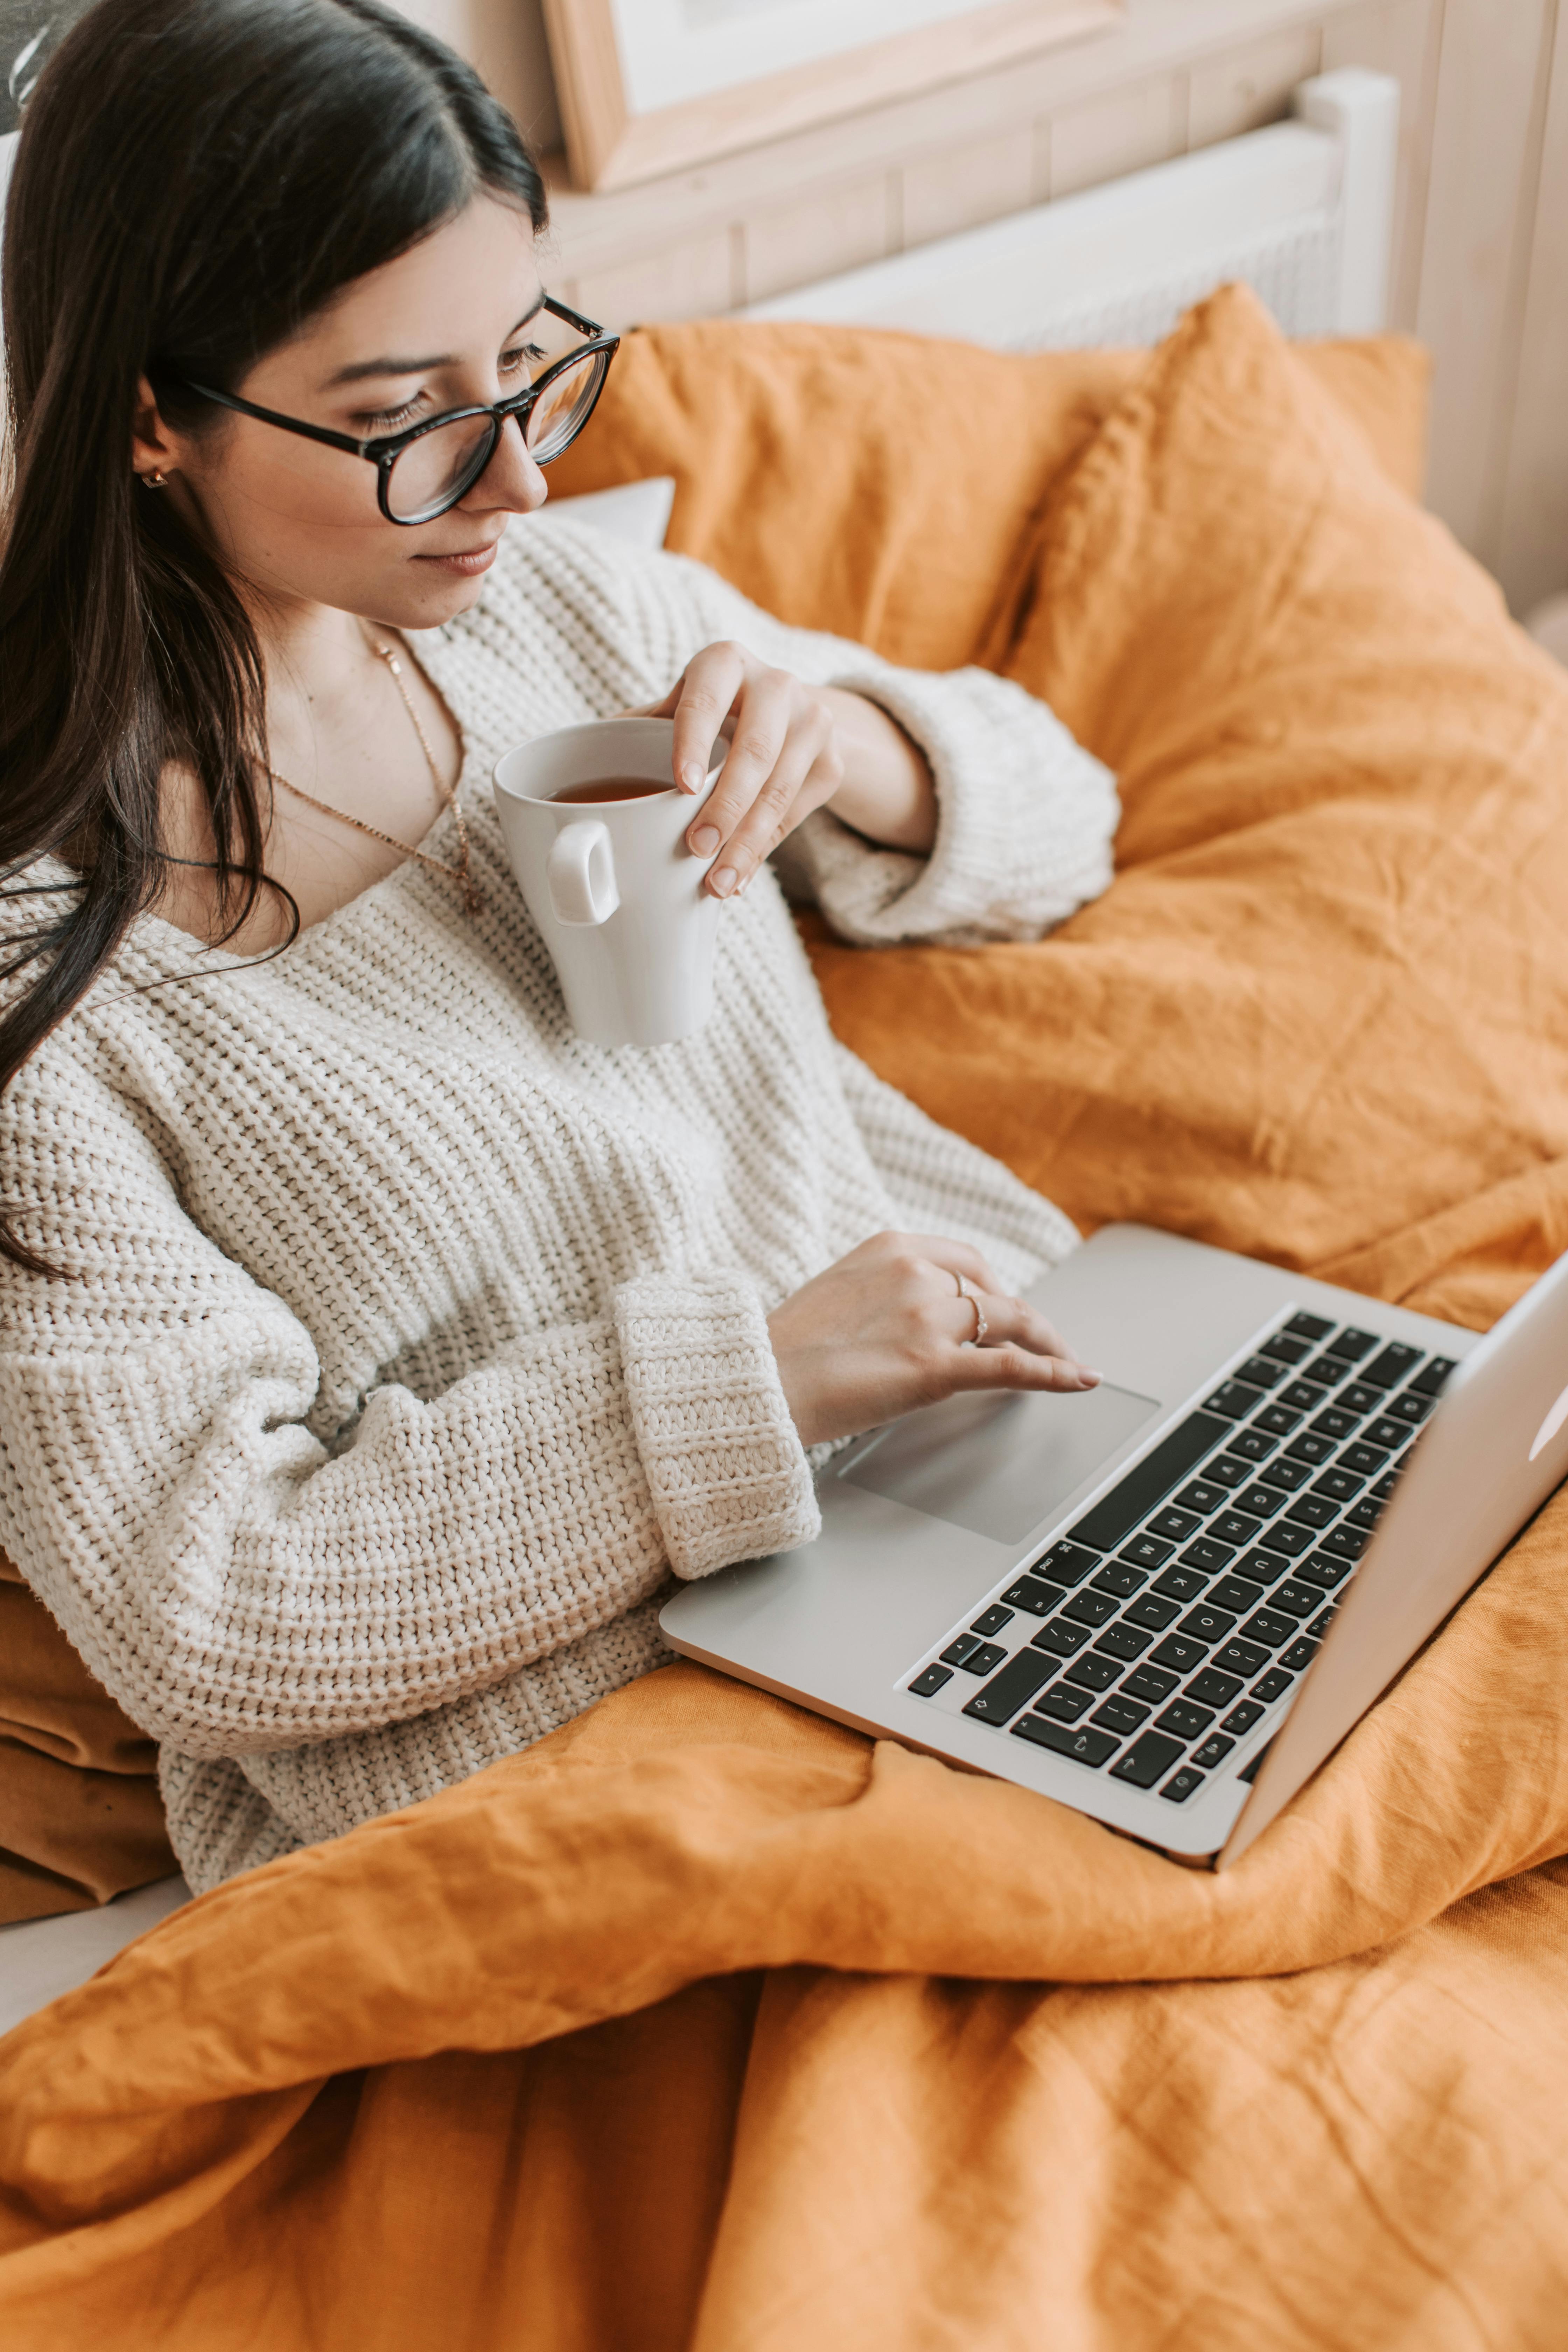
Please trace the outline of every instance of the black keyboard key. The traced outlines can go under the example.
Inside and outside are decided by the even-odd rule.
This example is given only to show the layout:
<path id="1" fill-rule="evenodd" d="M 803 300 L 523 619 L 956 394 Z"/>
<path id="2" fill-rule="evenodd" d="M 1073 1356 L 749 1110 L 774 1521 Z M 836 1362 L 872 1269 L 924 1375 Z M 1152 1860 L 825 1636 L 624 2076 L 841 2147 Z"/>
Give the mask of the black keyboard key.
<path id="1" fill-rule="evenodd" d="M 1338 1612 L 1338 1604 L 1331 1604 L 1321 1612 L 1306 1628 L 1306 1633 L 1320 1643 L 1324 1637 Z"/>
<path id="2" fill-rule="evenodd" d="M 1170 1541 L 1160 1541 L 1149 1534 L 1140 1533 L 1121 1547 L 1118 1558 L 1151 1570 L 1157 1569 L 1170 1557 L 1173 1547 Z"/>
<path id="3" fill-rule="evenodd" d="M 1384 1400 L 1381 1392 L 1367 1387 L 1361 1380 L 1352 1382 L 1342 1391 L 1334 1402 L 1342 1409 L 1359 1417 L 1382 1409 Z"/>
<path id="4" fill-rule="evenodd" d="M 1325 1435 L 1308 1432 L 1297 1438 L 1288 1451 L 1292 1459 L 1316 1466 L 1330 1459 L 1335 1449 L 1333 1441 Z"/>
<path id="5" fill-rule="evenodd" d="M 967 1716 L 993 1725 L 1005 1724 L 1057 1674 L 1057 1661 L 1027 1649 L 1017 1654 L 967 1703 L 963 1711 Z"/>
<path id="6" fill-rule="evenodd" d="M 1037 1560 L 1030 1564 L 1033 1570 L 1069 1588 L 1078 1584 L 1099 1565 L 1098 1550 L 1091 1550 L 1083 1544 L 1064 1538 L 1056 1543 Z M 1097 1549 L 1110 1549 L 1111 1546 L 1106 1545 Z"/>
<path id="7" fill-rule="evenodd" d="M 1311 1494 L 1326 1497 L 1333 1503 L 1342 1505 L 1353 1500 L 1364 1484 L 1363 1477 L 1352 1475 L 1341 1465 L 1335 1465 L 1319 1475 L 1312 1482 Z"/>
<path id="8" fill-rule="evenodd" d="M 1300 1673 L 1311 1664 L 1318 1654 L 1318 1644 L 1304 1636 L 1292 1643 L 1290 1647 L 1282 1653 L 1278 1662 L 1280 1666 L 1292 1673 Z"/>
<path id="9" fill-rule="evenodd" d="M 1237 1432 L 1227 1450 L 1230 1454 L 1242 1457 L 1250 1464 L 1264 1463 L 1277 1449 L 1279 1442 L 1254 1427 Z"/>
<path id="10" fill-rule="evenodd" d="M 1095 1649 L 1109 1657 L 1127 1663 L 1138 1659 L 1149 1646 L 1153 1636 L 1127 1624 L 1124 1621 L 1109 1627 L 1098 1637 L 1094 1644 Z"/>
<path id="11" fill-rule="evenodd" d="M 1255 1675 L 1268 1664 L 1268 1653 L 1260 1646 L 1237 1637 L 1226 1642 L 1224 1646 L 1215 1652 L 1211 1663 L 1221 1671 L 1236 1674 L 1245 1677 Z"/>
<path id="12" fill-rule="evenodd" d="M 1158 1705 L 1176 1688 L 1178 1679 L 1176 1675 L 1160 1668 L 1145 1664 L 1126 1676 L 1121 1685 L 1121 1694 Z"/>
<path id="13" fill-rule="evenodd" d="M 1184 1743 L 1149 1729 L 1135 1740 L 1112 1769 L 1111 1777 L 1142 1789 L 1149 1789 L 1181 1758 Z"/>
<path id="14" fill-rule="evenodd" d="M 1369 1497 L 1357 1505 L 1347 1515 L 1346 1524 L 1369 1533 L 1374 1529 L 1383 1513 L 1384 1505 Z"/>
<path id="15" fill-rule="evenodd" d="M 980 1637 L 967 1633 L 955 1638 L 941 1654 L 943 1663 L 953 1667 L 964 1666 L 985 1648 Z M 983 1665 L 978 1671 L 983 1673 L 989 1670 Z"/>
<path id="16" fill-rule="evenodd" d="M 1256 1612 L 1242 1623 L 1240 1632 L 1243 1638 L 1273 1649 L 1294 1637 L 1298 1630 L 1295 1619 L 1268 1608 Z"/>
<path id="17" fill-rule="evenodd" d="M 1007 1654 L 1005 1646 L 994 1643 L 983 1643 L 960 1663 L 964 1670 L 978 1676 L 991 1675 Z M 942 1654 L 944 1661 L 951 1661 L 951 1649 Z"/>
<path id="18" fill-rule="evenodd" d="M 1244 1420 L 1261 1401 L 1260 1392 L 1232 1379 L 1225 1383 L 1204 1402 L 1205 1412 L 1223 1415 L 1232 1422 Z"/>
<path id="19" fill-rule="evenodd" d="M 970 1631 L 982 1636 L 990 1636 L 999 1632 L 1013 1620 L 1014 1611 L 997 1602 L 990 1606 L 971 1624 Z"/>
<path id="20" fill-rule="evenodd" d="M 1234 1377 L 1238 1381 L 1263 1389 L 1270 1389 L 1285 1377 L 1286 1365 L 1261 1353 L 1252 1357 L 1239 1368 Z"/>
<path id="21" fill-rule="evenodd" d="M 1355 1430 L 1361 1415 L 1337 1407 L 1330 1407 L 1316 1416 L 1310 1425 L 1312 1432 L 1337 1443 L 1352 1435 Z"/>
<path id="22" fill-rule="evenodd" d="M 1301 1311 L 1292 1316 L 1284 1327 L 1287 1332 L 1304 1339 L 1315 1344 L 1321 1344 L 1334 1328 L 1331 1321 L 1306 1311 Z"/>
<path id="23" fill-rule="evenodd" d="M 1401 1386 L 1422 1360 L 1424 1350 L 1405 1343 L 1391 1342 L 1386 1344 L 1372 1362 L 1364 1366 L 1358 1377 L 1368 1385 L 1385 1391 Z"/>
<path id="24" fill-rule="evenodd" d="M 1110 1687 L 1122 1673 L 1121 1663 L 1090 1651 L 1077 1659 L 1068 1670 L 1067 1680 L 1092 1693 L 1099 1693 Z"/>
<path id="25" fill-rule="evenodd" d="M 1229 1452 L 1211 1459 L 1205 1466 L 1205 1479 L 1231 1490 L 1246 1484 L 1254 1475 L 1254 1466 L 1250 1462 L 1240 1460 Z"/>
<path id="26" fill-rule="evenodd" d="M 1341 1331 L 1330 1344 L 1327 1352 L 1348 1362 L 1359 1362 L 1376 1344 L 1376 1334 L 1351 1327 Z"/>
<path id="27" fill-rule="evenodd" d="M 1312 1351 L 1310 1341 L 1300 1337 L 1293 1337 L 1281 1333 L 1262 1343 L 1258 1352 L 1265 1356 L 1270 1357 L 1288 1366 L 1293 1367 L 1303 1361 Z"/>
<path id="28" fill-rule="evenodd" d="M 1362 1433 L 1364 1442 L 1373 1446 L 1393 1450 L 1403 1445 L 1410 1434 L 1409 1426 L 1386 1415 L 1368 1424 Z"/>
<path id="29" fill-rule="evenodd" d="M 1035 1702 L 1036 1709 L 1068 1723 L 1077 1722 L 1092 1703 L 1093 1692 L 1073 1686 L 1064 1680 L 1057 1683 Z"/>
<path id="30" fill-rule="evenodd" d="M 1165 1708 L 1155 1719 L 1155 1727 L 1181 1739 L 1184 1744 L 1199 1737 L 1214 1720 L 1213 1711 L 1195 1706 L 1184 1700 L 1176 1700 Z"/>
<path id="31" fill-rule="evenodd" d="M 1305 1380 L 1297 1379 L 1279 1392 L 1279 1402 L 1283 1405 L 1298 1412 L 1311 1412 L 1325 1402 L 1326 1391 Z"/>
<path id="32" fill-rule="evenodd" d="M 1281 1554 L 1289 1559 L 1298 1558 L 1312 1540 L 1310 1530 L 1286 1522 L 1276 1524 L 1260 1537 L 1259 1548 Z"/>
<path id="33" fill-rule="evenodd" d="M 1014 1735 L 1095 1769 L 1104 1765 L 1121 1744 L 1119 1738 L 1088 1726 L 1076 1729 L 1049 1721 L 1037 1714 L 1026 1717 L 1014 1727 Z"/>
<path id="34" fill-rule="evenodd" d="M 1342 1525 L 1331 1531 L 1323 1540 L 1322 1550 L 1351 1562 L 1359 1560 L 1369 1538 L 1366 1531 L 1346 1525 Z"/>
<path id="35" fill-rule="evenodd" d="M 1270 1487 L 1281 1489 L 1286 1493 L 1295 1492 L 1307 1482 L 1310 1475 L 1310 1466 L 1304 1463 L 1282 1457 L 1266 1465 L 1258 1472 L 1259 1480 Z"/>
<path id="36" fill-rule="evenodd" d="M 1180 1634 L 1169 1634 L 1152 1653 L 1153 1662 L 1172 1668 L 1181 1675 L 1190 1674 L 1202 1664 L 1205 1655 L 1206 1645 Z"/>
<path id="37" fill-rule="evenodd" d="M 1369 1499 L 1380 1503 L 1385 1503 L 1391 1498 L 1397 1482 L 1398 1473 L 1391 1470 L 1384 1475 L 1372 1489 Z"/>
<path id="38" fill-rule="evenodd" d="M 1218 1486 L 1196 1478 L 1181 1489 L 1175 1499 L 1180 1507 L 1205 1515 L 1218 1508 L 1226 1499 L 1226 1490 Z"/>
<path id="39" fill-rule="evenodd" d="M 1342 1449 L 1338 1458 L 1337 1466 L 1363 1477 L 1373 1475 L 1382 1468 L 1387 1459 L 1386 1452 L 1373 1448 L 1360 1441 Z"/>
<path id="40" fill-rule="evenodd" d="M 1203 1537 L 1190 1545 L 1180 1554 L 1180 1565 L 1205 1575 L 1216 1574 L 1229 1564 L 1235 1554 L 1235 1548 Z"/>
<path id="41" fill-rule="evenodd" d="M 1214 1586 L 1207 1595 L 1208 1605 L 1239 1615 L 1256 1605 L 1262 1598 L 1262 1589 L 1258 1583 L 1246 1580 L 1236 1575 L 1228 1575 Z"/>
<path id="42" fill-rule="evenodd" d="M 1151 1530 L 1162 1537 L 1181 1541 L 1193 1534 L 1202 1522 L 1197 1515 L 1173 1506 L 1163 1509 L 1151 1522 Z"/>
<path id="43" fill-rule="evenodd" d="M 1173 1570 L 1157 1580 L 1152 1592 L 1142 1596 L 1125 1611 L 1123 1622 L 1158 1633 L 1163 1631 L 1180 1612 L 1175 1601 L 1161 1596 L 1171 1577 L 1181 1572 Z M 1196 1589 L 1201 1590 L 1203 1582 L 1199 1580 Z"/>
<path id="44" fill-rule="evenodd" d="M 1091 1721 L 1124 1738 L 1138 1729 L 1148 1718 L 1150 1711 L 1148 1706 L 1132 1702 L 1119 1695 L 1105 1700 L 1095 1711 Z"/>
<path id="45" fill-rule="evenodd" d="M 1208 1645 L 1222 1640 L 1235 1629 L 1235 1616 L 1215 1609 L 1206 1602 L 1192 1609 L 1182 1620 L 1178 1630 L 1180 1633 Z"/>
<path id="46" fill-rule="evenodd" d="M 1208 1667 L 1188 1682 L 1184 1696 L 1198 1705 L 1212 1708 L 1224 1706 L 1236 1697 L 1242 1686 L 1238 1679 Z"/>
<path id="47" fill-rule="evenodd" d="M 1093 1629 L 1103 1624 L 1116 1613 L 1119 1604 L 1117 1599 L 1089 1587 L 1077 1594 L 1067 1605 L 1063 1614 Z"/>
<path id="48" fill-rule="evenodd" d="M 1193 1766 L 1210 1771 L 1234 1749 L 1235 1740 L 1216 1732 L 1194 1751 L 1191 1760 Z"/>
<path id="49" fill-rule="evenodd" d="M 1345 1379 L 1352 1369 L 1347 1362 L 1325 1354 L 1306 1367 L 1302 1378 L 1317 1385 L 1331 1388 Z"/>
<path id="50" fill-rule="evenodd" d="M 1234 1549 L 1250 1543 L 1259 1531 L 1259 1518 L 1246 1516 L 1238 1510 L 1226 1510 L 1211 1521 L 1207 1533 L 1209 1539 Z"/>
<path id="51" fill-rule="evenodd" d="M 952 1671 L 939 1664 L 931 1664 L 923 1670 L 908 1686 L 911 1694 L 923 1697 L 931 1697 L 952 1679 Z"/>
<path id="52" fill-rule="evenodd" d="M 1389 1415 L 1415 1425 L 1424 1422 L 1431 1409 L 1431 1401 L 1417 1395 L 1413 1391 L 1406 1391 L 1393 1400 L 1388 1406 Z"/>
<path id="53" fill-rule="evenodd" d="M 1202 1575 L 1178 1566 L 1173 1566 L 1155 1580 L 1152 1591 L 1183 1603 L 1193 1599 L 1204 1590 L 1208 1580 Z M 1172 1617 L 1178 1612 L 1172 1611 Z"/>
<path id="54" fill-rule="evenodd" d="M 1125 1564 L 1120 1559 L 1107 1564 L 1092 1580 L 1091 1590 L 1113 1594 L 1121 1599 L 1131 1597 L 1147 1580 L 1146 1571 Z"/>
<path id="55" fill-rule="evenodd" d="M 1331 1591 L 1352 1572 L 1352 1563 L 1344 1559 L 1334 1558 L 1324 1552 L 1317 1552 L 1299 1565 L 1296 1573 L 1300 1580 L 1317 1586 L 1324 1591 Z M 1272 1597 L 1275 1602 L 1282 1604 L 1281 1593 L 1276 1592 Z"/>
<path id="56" fill-rule="evenodd" d="M 1058 1656 L 1069 1657 L 1087 1643 L 1089 1637 L 1089 1629 L 1058 1615 L 1044 1626 L 1031 1637 L 1031 1649 L 1050 1652 Z"/>
<path id="57" fill-rule="evenodd" d="M 1237 1515 L 1245 1513 L 1258 1520 L 1269 1517 L 1282 1507 L 1284 1496 L 1276 1487 L 1255 1482 L 1237 1497 Z"/>
<path id="58" fill-rule="evenodd" d="M 1340 1505 L 1317 1492 L 1309 1492 L 1296 1497 L 1289 1507 L 1288 1517 L 1289 1521 L 1313 1530 L 1321 1529 L 1332 1524 L 1340 1515 Z"/>
<path id="59" fill-rule="evenodd" d="M 1247 1699 L 1237 1706 L 1223 1720 L 1223 1728 L 1240 1738 L 1250 1730 L 1261 1718 L 1265 1711 L 1264 1706 Z"/>
<path id="60" fill-rule="evenodd" d="M 1077 1542 L 1105 1552 L 1116 1549 L 1163 1497 L 1185 1478 L 1227 1433 L 1227 1423 L 1202 1412 L 1193 1414 L 1151 1450 L 1069 1532 Z"/>
<path id="61" fill-rule="evenodd" d="M 1204 1782 L 1204 1775 L 1188 1765 L 1179 1770 L 1162 1788 L 1161 1794 L 1163 1799 L 1175 1803 L 1184 1802 Z"/>
<path id="62" fill-rule="evenodd" d="M 1428 1397 L 1436 1398 L 1455 1367 L 1455 1360 L 1434 1357 L 1410 1384 L 1416 1392 Z"/>
<path id="63" fill-rule="evenodd" d="M 1293 1685 L 1293 1675 L 1276 1668 L 1262 1676 L 1253 1686 L 1252 1696 L 1266 1705 L 1271 1704 L 1288 1692 Z"/>
<path id="64" fill-rule="evenodd" d="M 1046 1616 L 1060 1604 L 1067 1595 L 1062 1589 L 1025 1575 L 1005 1593 L 1004 1600 L 1015 1609 L 1021 1609 L 1036 1616 Z"/>
<path id="65" fill-rule="evenodd" d="M 1280 1403 L 1271 1403 L 1255 1416 L 1251 1425 L 1256 1431 L 1277 1437 L 1286 1436 L 1300 1424 L 1301 1417 L 1300 1412 L 1289 1411 Z"/>
<path id="66" fill-rule="evenodd" d="M 1322 1600 L 1321 1592 L 1313 1585 L 1303 1583 L 1292 1578 L 1277 1587 L 1269 1596 L 1268 1605 L 1271 1611 L 1280 1611 L 1299 1618 L 1320 1607 Z"/>
<path id="67" fill-rule="evenodd" d="M 1286 1571 L 1287 1560 L 1258 1546 L 1245 1552 L 1235 1565 L 1235 1575 L 1267 1585 Z"/>

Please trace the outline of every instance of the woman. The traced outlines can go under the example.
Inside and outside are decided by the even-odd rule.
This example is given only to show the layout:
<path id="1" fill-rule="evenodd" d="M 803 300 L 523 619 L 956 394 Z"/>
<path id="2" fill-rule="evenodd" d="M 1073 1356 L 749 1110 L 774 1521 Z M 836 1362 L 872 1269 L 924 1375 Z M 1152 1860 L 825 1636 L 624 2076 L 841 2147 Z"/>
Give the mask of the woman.
<path id="1" fill-rule="evenodd" d="M 1034 938 L 1109 880 L 1112 782 L 1022 690 L 980 673 L 927 678 L 770 620 L 701 567 L 549 521 L 540 467 L 582 423 L 605 357 L 572 314 L 541 309 L 542 186 L 509 119 L 450 52 L 372 0 L 102 0 L 63 43 L 28 110 L 8 209 L 4 281 L 16 470 L 0 585 L 0 1539 L 129 1714 L 159 1740 L 174 1845 L 196 1887 L 436 1790 L 528 1742 L 659 1660 L 660 1586 L 809 1538 L 816 1526 L 808 1450 L 961 1388 L 1082 1390 L 1095 1379 L 1013 1291 L 1072 1245 L 1066 1220 L 981 1153 L 935 1127 L 834 1044 L 766 856 L 781 841 L 839 933 L 853 940 Z M 721 730 L 733 737 L 722 787 L 689 835 L 724 909 L 715 1018 L 695 1040 L 646 1052 L 581 1045 L 507 867 L 487 788 L 494 759 L 518 739 L 635 705 L 675 715 L 677 782 L 700 777 Z M 455 410 L 477 411 L 373 470 L 358 452 Z M 521 420 L 498 407 L 578 350 Z"/>

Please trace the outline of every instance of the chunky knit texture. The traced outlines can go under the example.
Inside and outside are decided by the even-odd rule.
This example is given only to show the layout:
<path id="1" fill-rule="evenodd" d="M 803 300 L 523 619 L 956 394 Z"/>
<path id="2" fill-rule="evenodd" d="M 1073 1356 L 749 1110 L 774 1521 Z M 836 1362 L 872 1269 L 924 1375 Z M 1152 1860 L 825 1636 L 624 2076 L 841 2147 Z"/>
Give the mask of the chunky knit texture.
<path id="1" fill-rule="evenodd" d="M 817 1524 L 811 1469 L 784 1401 L 764 1318 L 778 1300 L 874 1231 L 900 1224 L 977 1240 L 1010 1284 L 1024 1284 L 1073 1244 L 1068 1222 L 995 1163 L 933 1124 L 834 1044 L 780 891 L 768 874 L 721 914 L 716 1015 L 697 1039 L 647 1051 L 584 1045 L 566 1027 L 558 982 L 507 867 L 488 782 L 495 758 L 519 739 L 656 698 L 701 645 L 731 636 L 802 676 L 876 697 L 927 750 L 940 786 L 940 837 L 929 861 L 870 849 L 825 814 L 802 830 L 792 869 L 850 939 L 1033 937 L 1106 886 L 1116 807 L 1111 779 L 1020 688 L 976 672 L 940 679 L 891 670 L 859 647 L 781 627 L 699 566 L 541 519 L 515 529 L 475 611 L 416 646 L 465 731 L 463 793 L 485 911 L 471 920 L 449 881 L 412 860 L 264 965 L 206 950 L 155 918 L 137 922 L 113 968 L 27 1066 L 0 1108 L 0 1182 L 31 1245 L 78 1278 L 43 1281 L 0 1265 L 0 1540 L 130 1716 L 159 1740 L 174 1847 L 196 1887 L 437 1790 L 542 1735 L 658 1660 L 660 1586 L 809 1538 Z M 7 900 L 0 931 L 24 928 L 27 902 Z M 449 816 L 428 845 L 452 856 Z"/>

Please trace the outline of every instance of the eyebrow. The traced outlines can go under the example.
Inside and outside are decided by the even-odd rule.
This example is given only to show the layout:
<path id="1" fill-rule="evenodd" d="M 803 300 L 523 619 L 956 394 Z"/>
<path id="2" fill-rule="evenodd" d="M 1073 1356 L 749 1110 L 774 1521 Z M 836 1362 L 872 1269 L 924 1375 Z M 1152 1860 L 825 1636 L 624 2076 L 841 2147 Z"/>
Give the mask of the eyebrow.
<path id="1" fill-rule="evenodd" d="M 455 364 L 456 354 L 438 354 L 421 358 L 379 357 L 372 361 L 349 365 L 334 373 L 323 388 L 329 390 L 369 378 L 420 373 Z M 515 323 L 510 333 L 514 335 L 538 316 L 547 298 L 542 289 L 537 299 Z"/>

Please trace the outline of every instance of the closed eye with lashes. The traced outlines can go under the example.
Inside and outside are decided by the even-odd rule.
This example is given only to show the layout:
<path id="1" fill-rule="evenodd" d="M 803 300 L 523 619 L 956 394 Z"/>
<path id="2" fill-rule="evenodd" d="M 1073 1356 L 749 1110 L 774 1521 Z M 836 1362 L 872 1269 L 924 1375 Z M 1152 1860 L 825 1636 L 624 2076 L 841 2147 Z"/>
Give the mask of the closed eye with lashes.
<path id="1" fill-rule="evenodd" d="M 382 437 L 395 433 L 418 421 L 425 398 L 422 394 L 395 409 L 358 415 L 354 421 L 365 437 Z M 542 346 L 531 342 L 502 352 L 498 367 L 503 379 L 544 362 L 548 355 Z"/>

